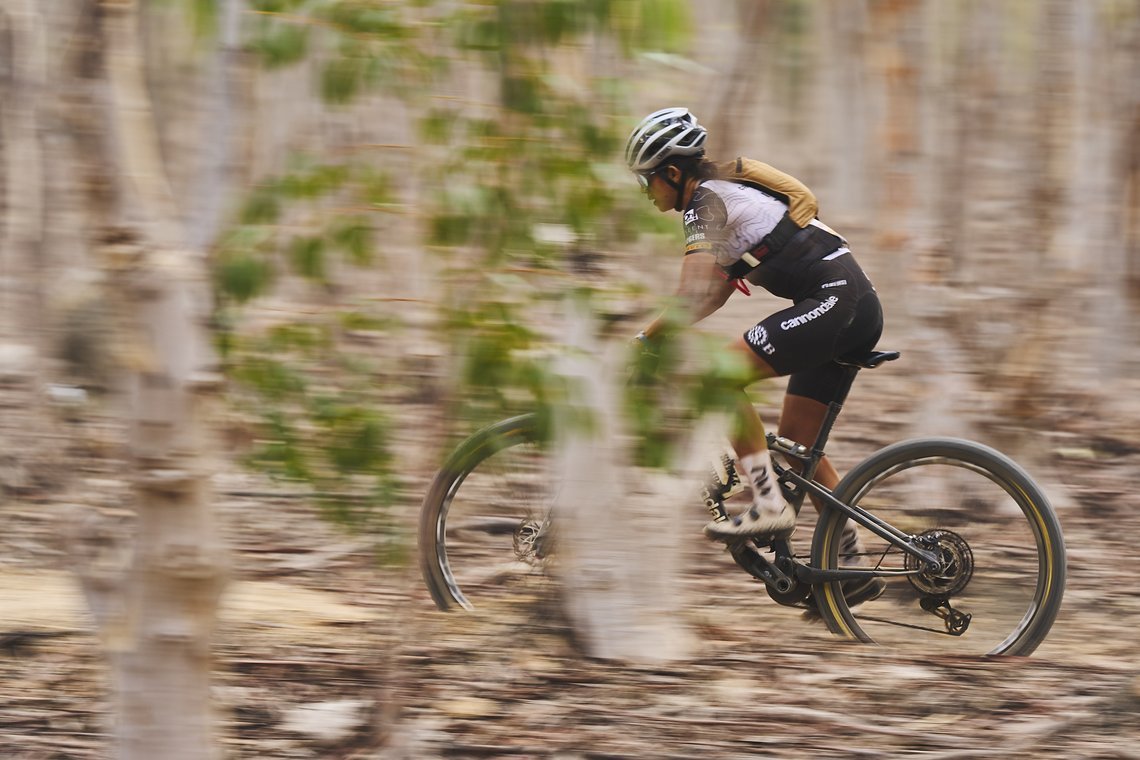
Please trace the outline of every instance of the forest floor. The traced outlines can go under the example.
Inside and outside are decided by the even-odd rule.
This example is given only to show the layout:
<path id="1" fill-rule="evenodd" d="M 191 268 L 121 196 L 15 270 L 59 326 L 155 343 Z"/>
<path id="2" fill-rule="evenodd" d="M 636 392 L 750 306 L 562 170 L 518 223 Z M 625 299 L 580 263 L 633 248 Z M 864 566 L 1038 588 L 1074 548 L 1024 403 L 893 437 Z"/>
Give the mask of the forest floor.
<path id="1" fill-rule="evenodd" d="M 889 757 L 958 758 L 1019 757 L 1140 758 L 1140 598 L 1133 583 L 1140 570 L 1140 512 L 1132 492 L 1140 477 L 1140 448 L 1134 426 L 1059 411 L 1031 432 L 1049 490 L 1057 497 L 1069 552 L 1069 578 L 1063 610 L 1050 636 L 1031 658 L 906 657 L 875 647 L 845 643 L 776 604 L 700 535 L 697 514 L 680 606 L 699 641 L 695 659 L 649 667 L 592 661 L 574 650 L 562 621 L 553 584 L 536 583 L 494 613 L 463 615 L 436 611 L 411 558 L 395 566 L 377 567 L 373 541 L 332 526 L 300 493 L 234 467 L 216 475 L 217 507 L 233 557 L 233 573 L 216 640 L 216 702 L 228 758 L 582 758 Z M 116 460 L 115 427 L 89 409 L 56 426 L 56 442 L 85 464 L 55 485 L 50 467 L 38 472 L 32 446 L 1 453 L 8 489 L 0 505 L 0 685 L 0 757 L 22 760 L 107 757 L 110 740 L 108 674 L 68 560 L 67 534 L 88 514 L 129 525 L 127 488 Z M 844 467 L 906 431 L 906 400 L 920 381 L 901 365 L 862 378 L 833 442 Z M 419 498 L 438 456 L 438 444 L 410 431 L 404 444 L 418 462 L 399 521 L 409 547 Z M 0 391 L 0 441 L 28 441 L 23 410 L 32 406 L 28 388 L 15 383 Z M 897 399 L 885 408 L 868 399 Z"/>

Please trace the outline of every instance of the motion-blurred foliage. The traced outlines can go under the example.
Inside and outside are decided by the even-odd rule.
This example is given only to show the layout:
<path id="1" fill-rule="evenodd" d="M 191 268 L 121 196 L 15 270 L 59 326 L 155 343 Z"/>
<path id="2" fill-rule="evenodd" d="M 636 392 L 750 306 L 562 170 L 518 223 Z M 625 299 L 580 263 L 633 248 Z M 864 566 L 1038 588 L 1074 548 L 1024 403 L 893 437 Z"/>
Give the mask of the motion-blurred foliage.
<path id="1" fill-rule="evenodd" d="M 683 52 L 690 4 L 681 0 L 505 0 L 481 3 L 383 2 L 375 0 L 254 0 L 248 45 L 265 67 L 317 66 L 320 94 L 331 108 L 373 91 L 400 98 L 418 120 L 417 162 L 422 168 L 427 253 L 448 276 L 441 276 L 440 333 L 462 365 L 448 391 L 450 405 L 469 425 L 522 410 L 545 410 L 566 400 L 567 391 L 550 370 L 552 337 L 531 326 L 530 309 L 574 289 L 588 294 L 635 287 L 596 276 L 594 264 L 604 252 L 630 242 L 639 231 L 661 225 L 632 183 L 615 193 L 625 178 L 619 153 L 632 118 L 623 106 L 630 87 L 612 72 L 565 82 L 550 64 L 556 53 L 579 54 L 600 40 L 627 55 L 640 51 Z M 362 501 L 353 484 L 369 480 L 375 496 L 392 496 L 395 485 L 383 390 L 377 387 L 384 370 L 340 347 L 347 323 L 364 320 L 384 331 L 399 329 L 399 318 L 383 304 L 336 304 L 265 331 L 245 329 L 243 304 L 271 292 L 276 280 L 293 275 L 327 288 L 334 257 L 339 268 L 385 264 L 375 259 L 375 233 L 394 204 L 391 178 L 367 163 L 326 161 L 310 156 L 253 189 L 216 252 L 221 347 L 244 400 L 264 422 L 265 440 L 253 459 L 283 476 L 311 481 L 343 517 Z M 433 97 L 455 72 L 474 66 L 493 84 L 494 101 L 485 103 Z M 648 440 L 663 421 L 658 394 L 645 385 L 627 396 L 637 428 Z M 216 12 L 208 0 L 193 2 L 198 15 Z M 663 461 L 659 450 L 643 457 L 649 464 Z"/>

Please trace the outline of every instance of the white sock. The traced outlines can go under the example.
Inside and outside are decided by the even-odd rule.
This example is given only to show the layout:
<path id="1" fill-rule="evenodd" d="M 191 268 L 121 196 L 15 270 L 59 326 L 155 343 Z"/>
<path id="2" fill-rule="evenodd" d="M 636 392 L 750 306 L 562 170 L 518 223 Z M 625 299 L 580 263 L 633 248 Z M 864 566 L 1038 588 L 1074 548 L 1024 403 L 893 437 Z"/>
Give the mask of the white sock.
<path id="1" fill-rule="evenodd" d="M 770 452 L 765 449 L 761 451 L 740 458 L 741 465 L 748 477 L 753 489 L 754 496 L 753 503 L 759 508 L 761 512 L 778 513 L 782 511 L 785 503 L 781 492 L 772 472 Z"/>
<path id="2" fill-rule="evenodd" d="M 856 523 L 850 519 L 848 519 L 841 534 L 839 553 L 842 561 L 847 564 L 861 565 L 866 564 L 866 558 L 861 556 L 864 549 L 857 531 L 858 529 Z"/>

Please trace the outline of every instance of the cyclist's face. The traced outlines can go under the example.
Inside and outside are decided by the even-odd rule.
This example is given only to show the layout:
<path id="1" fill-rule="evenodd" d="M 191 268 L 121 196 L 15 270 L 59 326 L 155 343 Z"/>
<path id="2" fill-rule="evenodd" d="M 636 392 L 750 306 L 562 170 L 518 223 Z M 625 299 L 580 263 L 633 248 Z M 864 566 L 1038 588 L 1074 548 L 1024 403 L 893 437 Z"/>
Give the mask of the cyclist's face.
<path id="1" fill-rule="evenodd" d="M 670 167 L 638 174 L 638 179 L 646 193 L 659 211 L 664 212 L 672 210 L 676 206 L 675 190 L 664 178 L 664 174 Z"/>

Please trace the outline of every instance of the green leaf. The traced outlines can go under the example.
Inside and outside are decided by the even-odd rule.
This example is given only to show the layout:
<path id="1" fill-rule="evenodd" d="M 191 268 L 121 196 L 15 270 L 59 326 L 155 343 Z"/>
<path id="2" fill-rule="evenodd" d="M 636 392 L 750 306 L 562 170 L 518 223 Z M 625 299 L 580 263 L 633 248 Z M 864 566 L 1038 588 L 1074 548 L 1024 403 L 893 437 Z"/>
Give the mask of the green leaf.
<path id="1" fill-rule="evenodd" d="M 393 203 L 392 184 L 391 179 L 386 173 L 366 169 L 359 178 L 360 192 L 363 200 L 367 203 L 374 206 L 383 206 Z"/>
<path id="2" fill-rule="evenodd" d="M 383 332 L 391 330 L 399 324 L 390 317 L 369 314 L 353 311 L 339 313 L 339 321 L 345 331 L 364 331 Z"/>
<path id="3" fill-rule="evenodd" d="M 299 200 L 304 199 L 312 199 L 325 195 L 342 188 L 350 176 L 349 167 L 333 164 L 314 167 L 305 167 L 284 176 L 278 183 L 279 190 L 285 197 Z"/>
<path id="4" fill-rule="evenodd" d="M 538 5 L 538 9 L 541 14 L 541 31 L 545 42 L 549 44 L 557 44 L 567 37 L 579 34 L 585 30 L 588 18 L 586 5 L 579 0 L 549 0 Z"/>
<path id="5" fill-rule="evenodd" d="M 613 18 L 614 28 L 627 50 L 660 50 L 676 53 L 683 52 L 688 42 L 693 24 L 690 15 L 691 3 L 686 0 L 615 0 L 621 7 L 616 9 Z"/>
<path id="6" fill-rule="evenodd" d="M 361 266 L 369 264 L 372 259 L 372 229 L 365 219 L 361 217 L 355 217 L 340 221 L 332 232 L 331 236 L 334 243 L 348 253 L 353 263 Z"/>
<path id="7" fill-rule="evenodd" d="M 346 32 L 355 35 L 374 35 L 389 40 L 401 39 L 409 35 L 410 27 L 401 21 L 394 8 L 380 6 L 374 3 L 362 2 L 358 0 L 346 0 L 342 2 L 335 2 L 323 9 L 320 14 L 321 18 L 341 28 Z"/>
<path id="8" fill-rule="evenodd" d="M 265 349 L 272 355 L 279 355 L 292 351 L 300 351 L 304 353 L 311 353 L 315 349 L 332 348 L 332 341 L 328 332 L 319 325 L 292 323 L 273 327 L 266 336 Z"/>
<path id="9" fill-rule="evenodd" d="M 348 102 L 356 96 L 361 88 L 364 71 L 364 60 L 356 55 L 344 55 L 326 63 L 321 73 L 321 95 L 326 102 L 334 104 L 343 104 Z"/>
<path id="10" fill-rule="evenodd" d="M 540 82 L 537 78 L 529 76 L 506 76 L 502 81 L 502 93 L 503 105 L 509 109 L 528 114 L 538 114 L 542 109 L 542 99 Z"/>
<path id="11" fill-rule="evenodd" d="M 470 214 L 444 212 L 433 216 L 429 220 L 430 240 L 433 244 L 447 246 L 462 245 L 470 241 L 475 220 Z"/>
<path id="12" fill-rule="evenodd" d="M 319 237 L 299 237 L 294 239 L 290 247 L 290 257 L 295 271 L 302 276 L 314 280 L 324 280 L 326 275 L 324 251 L 325 247 L 324 240 Z"/>
<path id="13" fill-rule="evenodd" d="M 250 48 L 260 55 L 263 62 L 271 68 L 281 67 L 297 63 L 304 59 L 308 53 L 309 30 L 307 26 L 290 23 L 275 23 L 266 25 L 250 43 Z"/>
<path id="14" fill-rule="evenodd" d="M 275 189 L 268 187 L 261 187 L 254 190 L 247 198 L 240 214 L 240 222 L 245 225 L 270 224 L 277 221 L 281 212 L 280 204 Z"/>
<path id="15" fill-rule="evenodd" d="M 419 129 L 421 137 L 428 143 L 443 145 L 450 143 L 458 123 L 457 115 L 450 110 L 436 109 L 420 120 Z"/>
<path id="16" fill-rule="evenodd" d="M 293 10 L 304 4 L 307 0 L 251 0 L 251 10 L 269 14 L 282 13 Z"/>
<path id="17" fill-rule="evenodd" d="M 330 427 L 332 439 L 328 451 L 329 458 L 338 471 L 345 474 L 368 472 L 384 464 L 388 458 L 387 443 L 388 436 L 386 428 L 379 418 L 367 410 L 360 408 L 354 408 L 345 411 L 335 418 Z"/>
<path id="18" fill-rule="evenodd" d="M 288 398 L 305 392 L 307 385 L 302 376 L 285 364 L 262 356 L 254 355 L 245 357 L 234 368 L 231 373 L 236 381 L 256 391 L 272 402 L 279 404 Z"/>
<path id="19" fill-rule="evenodd" d="M 216 281 L 220 290 L 240 303 L 245 302 L 265 292 L 272 281 L 272 267 L 261 257 L 249 252 L 235 252 L 225 256 L 218 264 L 215 271 Z"/>
<path id="20" fill-rule="evenodd" d="M 193 0 L 190 4 L 191 19 L 195 37 L 199 38 L 212 36 L 216 33 L 218 26 L 218 0 Z"/>
<path id="21" fill-rule="evenodd" d="M 498 52 L 503 45 L 504 30 L 495 17 L 476 17 L 469 14 L 465 16 L 455 16 L 452 22 L 458 33 L 457 45 L 462 49 L 491 53 Z"/>
<path id="22" fill-rule="evenodd" d="M 266 414 L 267 439 L 263 446 L 254 456 L 254 462 L 273 471 L 278 472 L 289 478 L 308 481 L 313 475 L 307 463 L 303 448 L 298 444 L 296 431 L 288 422 L 284 414 L 278 411 L 271 411 Z"/>

